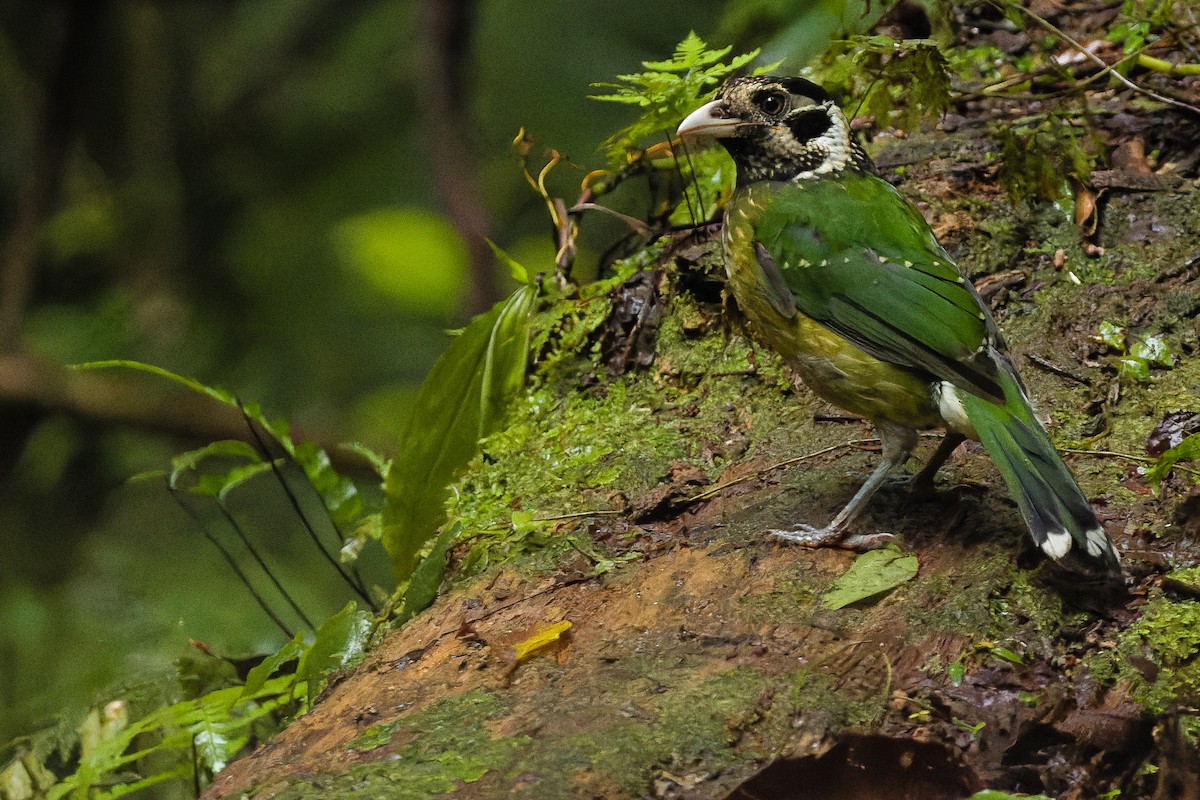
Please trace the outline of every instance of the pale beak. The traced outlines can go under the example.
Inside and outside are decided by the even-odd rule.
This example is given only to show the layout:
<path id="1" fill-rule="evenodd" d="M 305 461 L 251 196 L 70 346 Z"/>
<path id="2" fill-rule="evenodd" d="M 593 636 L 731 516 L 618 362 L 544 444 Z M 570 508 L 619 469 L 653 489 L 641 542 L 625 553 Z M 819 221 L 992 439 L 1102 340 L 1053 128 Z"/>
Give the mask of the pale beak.
<path id="1" fill-rule="evenodd" d="M 725 110 L 720 101 L 712 101 L 694 111 L 683 120 L 677 131 L 677 135 L 694 137 L 701 139 L 716 139 L 732 137 L 738 135 L 736 131 L 743 124 L 741 120 L 725 118 L 723 114 Z"/>

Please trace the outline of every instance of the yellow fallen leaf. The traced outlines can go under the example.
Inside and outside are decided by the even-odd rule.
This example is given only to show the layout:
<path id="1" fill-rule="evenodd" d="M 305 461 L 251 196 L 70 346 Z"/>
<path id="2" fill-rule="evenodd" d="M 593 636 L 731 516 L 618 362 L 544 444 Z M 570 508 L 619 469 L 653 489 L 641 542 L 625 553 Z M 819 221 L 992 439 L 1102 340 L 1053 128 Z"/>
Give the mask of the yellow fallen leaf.
<path id="1" fill-rule="evenodd" d="M 517 663 L 523 663 L 540 652 L 559 643 L 563 634 L 572 627 L 572 622 L 564 620 L 542 628 L 523 641 L 514 645 L 514 649 Z"/>

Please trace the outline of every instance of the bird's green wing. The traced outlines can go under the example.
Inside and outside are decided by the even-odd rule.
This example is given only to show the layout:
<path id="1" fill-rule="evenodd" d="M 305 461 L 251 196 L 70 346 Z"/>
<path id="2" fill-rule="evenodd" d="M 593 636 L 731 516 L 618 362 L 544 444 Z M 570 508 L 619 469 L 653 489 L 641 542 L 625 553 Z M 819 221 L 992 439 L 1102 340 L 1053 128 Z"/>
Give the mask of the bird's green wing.
<path id="1" fill-rule="evenodd" d="M 1004 403 L 992 349 L 1003 347 L 995 325 L 975 291 L 934 238 L 923 218 L 887 183 L 872 176 L 849 176 L 838 179 L 752 186 L 738 202 L 753 212 L 742 216 L 755 227 L 756 257 L 768 280 L 768 291 L 789 290 L 794 307 L 883 361 L 927 372 L 980 396 Z"/>

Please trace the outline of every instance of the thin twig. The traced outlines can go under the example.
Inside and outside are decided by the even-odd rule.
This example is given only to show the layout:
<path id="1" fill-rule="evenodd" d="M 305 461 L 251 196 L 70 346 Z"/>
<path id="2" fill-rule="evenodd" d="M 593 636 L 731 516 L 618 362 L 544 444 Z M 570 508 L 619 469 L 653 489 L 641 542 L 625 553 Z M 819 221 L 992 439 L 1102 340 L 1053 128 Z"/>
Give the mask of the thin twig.
<path id="1" fill-rule="evenodd" d="M 1036 366 L 1045 370 L 1051 373 L 1071 380 L 1082 385 L 1090 387 L 1090 382 L 1086 377 L 1076 374 L 1065 367 L 1055 363 L 1041 356 L 1034 353 L 1026 353 L 1026 358 Z"/>
<path id="2" fill-rule="evenodd" d="M 577 512 L 536 518 L 532 520 L 535 523 L 559 521 L 597 516 L 611 516 L 618 515 L 623 512 L 612 510 L 596 510 L 592 511 Z"/>
<path id="3" fill-rule="evenodd" d="M 1078 455 L 1085 455 L 1101 457 L 1116 458 L 1142 463 L 1152 463 L 1157 459 L 1112 451 L 1086 449 L 1062 448 L 1060 452 Z"/>
<path id="4" fill-rule="evenodd" d="M 261 553 L 229 510 L 221 500 L 216 498 L 217 505 L 222 515 L 230 526 L 256 563 L 280 595 L 311 631 L 315 632 L 316 628 L 297 602 L 285 588 L 268 565 Z"/>
<path id="5" fill-rule="evenodd" d="M 336 558 L 332 556 L 321 542 L 318 534 L 308 517 L 272 455 L 265 440 L 254 424 L 251 418 L 238 399 L 237 404 L 242 413 L 243 418 L 255 442 L 270 466 L 273 474 L 283 490 L 309 537 L 325 559 L 337 572 L 348 586 L 375 612 L 379 609 L 370 597 L 361 581 L 348 573 Z M 330 522 L 336 534 L 341 538 L 341 534 L 331 517 Z M 321 498 L 322 505 L 328 516 L 329 512 Z"/>
<path id="6" fill-rule="evenodd" d="M 1073 454 L 1115 458 L 1148 464 L 1157 462 L 1157 458 L 1129 454 L 1112 451 L 1081 449 L 1063 448 L 1061 452 Z M 1200 476 L 1200 470 L 1188 467 L 1175 463 L 1170 468 L 1196 476 Z"/>
<path id="7" fill-rule="evenodd" d="M 1088 59 L 1102 67 L 1102 73 L 1109 72 L 1121 83 L 1134 91 L 1166 104 L 1174 106 L 1191 112 L 1200 116 L 1200 109 L 1187 103 L 1162 95 L 1151 90 L 1140 86 L 1115 70 L 1102 59 L 1082 44 L 1048 21 L 1029 9 L 1018 3 L 1011 4 L 1050 32 L 1069 44 Z"/>
<path id="8" fill-rule="evenodd" d="M 712 486 L 695 495 L 685 499 L 684 504 L 690 504 L 705 499 L 730 487 L 754 479 L 760 479 L 769 473 L 840 449 L 856 447 L 880 442 L 878 438 L 853 440 L 833 445 L 817 451 L 784 460 L 761 470 L 752 475 L 745 476 Z"/>
<path id="9" fill-rule="evenodd" d="M 676 149 L 673 145 L 669 132 L 664 129 L 663 132 L 665 142 L 671 153 L 676 173 L 680 179 L 680 183 L 683 188 L 683 199 L 688 211 L 689 217 L 693 222 L 697 221 L 696 211 L 693 207 L 689 196 Z M 692 175 L 693 185 L 696 185 L 696 176 L 693 170 Z M 697 200 L 700 201 L 700 196 L 698 186 L 697 189 Z M 681 138 L 680 145 L 684 146 Z M 687 151 L 685 147 L 685 156 Z"/>
<path id="10" fill-rule="evenodd" d="M 268 617 L 280 630 L 289 641 L 295 635 L 282 620 L 274 612 L 258 592 L 251 581 L 225 546 L 214 536 L 205 523 L 191 506 L 183 500 L 178 491 L 167 480 L 166 484 L 168 492 L 172 498 L 198 526 L 206 539 L 216 547 L 235 574 L 245 587 L 255 601 Z"/>
<path id="11" fill-rule="evenodd" d="M 584 202 L 570 208 L 569 212 L 573 214 L 588 210 L 601 212 L 619 220 L 640 236 L 646 237 L 650 235 L 650 226 L 641 220 L 596 203 Z"/>

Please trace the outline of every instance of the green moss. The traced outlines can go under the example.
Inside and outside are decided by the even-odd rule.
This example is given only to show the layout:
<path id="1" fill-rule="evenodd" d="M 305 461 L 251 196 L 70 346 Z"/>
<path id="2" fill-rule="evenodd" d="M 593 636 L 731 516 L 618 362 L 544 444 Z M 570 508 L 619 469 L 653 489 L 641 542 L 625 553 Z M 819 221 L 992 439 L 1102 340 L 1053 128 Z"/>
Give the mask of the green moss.
<path id="1" fill-rule="evenodd" d="M 905 606 L 906 628 L 924 638 L 932 632 L 959 633 L 981 638 L 1000 638 L 1011 632 L 1012 624 L 995 598 L 1011 581 L 1011 554 L 1004 553 L 977 560 L 956 562 L 954 573 L 938 573 L 923 577 L 909 588 L 914 597 Z"/>
<path id="2" fill-rule="evenodd" d="M 973 654 L 988 651 L 993 642 L 1019 654 L 1052 659 L 1056 654 L 1054 643 L 1063 628 L 1085 625 L 1086 613 L 1068 613 L 1060 595 L 1033 582 L 1034 573 L 1025 572 L 1013 566 L 1011 553 L 1003 552 L 972 562 L 966 559 L 955 563 L 955 572 L 926 576 L 905 588 L 913 594 L 906 606 L 906 628 L 910 633 L 910 643 L 919 644 L 934 633 L 966 635 L 972 644 L 958 659 L 959 666 L 981 663 Z M 921 669 L 930 674 L 939 674 L 950 666 L 932 657 Z"/>
<path id="3" fill-rule="evenodd" d="M 789 701 L 796 714 L 814 729 L 834 733 L 845 728 L 867 725 L 879 720 L 885 711 L 888 689 L 886 677 L 882 665 L 877 687 L 853 687 L 839 684 L 838 678 L 813 666 L 806 666 L 793 673 Z"/>
<path id="4" fill-rule="evenodd" d="M 585 771 L 601 782 L 612 781 L 628 796 L 646 796 L 651 779 L 664 767 L 677 771 L 702 763 L 706 772 L 717 772 L 733 764 L 763 755 L 757 752 L 748 752 L 749 743 L 743 740 L 743 729 L 758 721 L 758 708 L 760 698 L 784 687 L 782 679 L 767 679 L 750 667 L 737 667 L 689 686 L 678 686 L 663 695 L 659 705 L 646 707 L 625 722 L 548 741 L 541 750 L 520 762 L 514 769 L 535 779 L 537 797 L 573 797 Z M 785 736 L 786 721 L 780 719 L 775 727 L 778 737 Z M 753 713 L 756 718 L 746 719 L 746 713 Z"/>
<path id="5" fill-rule="evenodd" d="M 720 769 L 735 760 L 731 747 L 740 739 L 740 731 L 748 721 L 744 716 L 771 683 L 751 667 L 740 666 L 717 675 L 674 694 L 661 708 L 659 720 L 648 729 L 652 752 L 658 753 L 660 760 L 685 764 L 703 762 L 711 769 Z M 614 763 L 613 768 L 620 769 L 620 763 Z"/>
<path id="6" fill-rule="evenodd" d="M 1200 588 L 1200 565 L 1187 568 L 1175 570 L 1170 573 L 1168 577 L 1182 583 L 1193 587 Z"/>
<path id="7" fill-rule="evenodd" d="M 770 592 L 753 595 L 744 595 L 739 598 L 739 607 L 745 618 L 754 623 L 759 623 L 783 620 L 801 620 L 807 617 L 813 609 L 813 602 L 820 593 L 823 585 L 832 582 L 827 579 L 815 584 L 812 576 L 796 580 L 782 581 Z M 811 567 L 806 564 L 798 564 L 799 568 L 811 573 Z"/>
<path id="8" fill-rule="evenodd" d="M 655 363 L 609 380 L 595 339 L 609 305 L 606 291 L 589 301 L 562 297 L 540 313 L 535 347 L 541 354 L 530 390 L 512 411 L 505 429 L 490 436 L 453 490 L 447 518 L 462 522 L 473 549 L 459 573 L 467 575 L 501 559 L 533 555 L 541 568 L 570 548 L 569 537 L 586 526 L 581 514 L 609 515 L 666 483 L 677 461 L 699 467 L 711 480 L 732 463 L 754 454 L 763 441 L 772 453 L 781 437 L 812 423 L 805 415 L 792 414 L 778 402 L 780 390 L 792 391 L 792 380 L 772 353 L 753 351 L 745 337 L 724 335 L 718 328 L 719 307 L 699 303 L 686 292 L 670 298 L 669 312 L 661 323 Z"/>
<path id="9" fill-rule="evenodd" d="M 1065 627 L 1073 627 L 1084 624 L 1089 617 L 1085 612 L 1067 613 L 1061 594 L 1036 585 L 1031 580 L 1032 574 L 1011 568 L 1011 582 L 1002 595 L 994 598 L 991 604 L 992 617 L 996 620 L 1000 640 L 1004 635 L 1015 636 L 1028 643 L 1032 643 L 1035 637 L 1048 640 L 1054 637 Z"/>
<path id="10" fill-rule="evenodd" d="M 1193 703 L 1200 694 L 1200 610 L 1200 602 L 1172 600 L 1159 596 L 1146 605 L 1139 620 L 1120 634 L 1115 648 L 1091 657 L 1086 661 L 1088 669 L 1103 682 L 1129 682 L 1133 699 L 1152 713 L 1159 713 L 1178 701 Z"/>
<path id="11" fill-rule="evenodd" d="M 347 747 L 366 752 L 386 745 L 393 748 L 393 757 L 355 766 L 345 773 L 292 785 L 272 796 L 281 800 L 297 798 L 334 796 L 359 800 L 394 798 L 398 800 L 415 800 L 453 793 L 461 784 L 475 782 L 491 771 L 504 768 L 532 740 L 527 736 L 497 736 L 488 729 L 487 722 L 508 712 L 504 702 L 496 695 L 479 689 L 463 695 L 445 699 L 390 724 L 369 728 Z"/>

